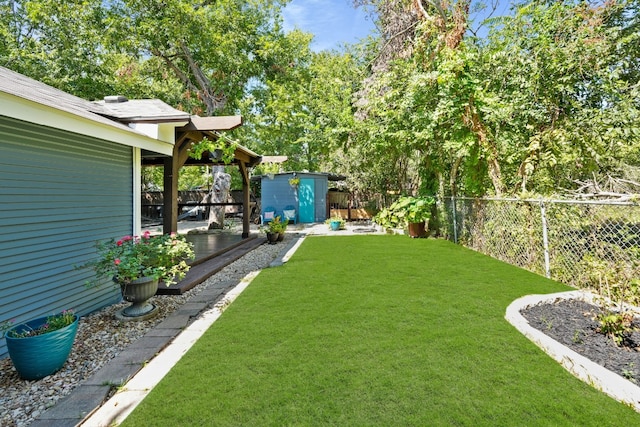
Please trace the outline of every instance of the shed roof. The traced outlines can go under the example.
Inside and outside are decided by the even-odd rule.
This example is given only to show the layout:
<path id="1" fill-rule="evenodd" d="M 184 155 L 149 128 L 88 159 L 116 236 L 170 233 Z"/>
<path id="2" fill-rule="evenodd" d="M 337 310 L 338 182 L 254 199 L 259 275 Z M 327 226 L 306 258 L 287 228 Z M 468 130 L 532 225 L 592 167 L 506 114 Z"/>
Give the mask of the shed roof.
<path id="1" fill-rule="evenodd" d="M 346 179 L 346 176 L 325 172 L 316 172 L 294 171 L 284 172 L 264 175 L 256 175 L 251 178 L 254 182 L 265 178 L 271 179 L 273 175 L 274 176 L 311 176 L 326 177 L 328 181 L 341 181 Z M 262 159 L 264 162 L 264 155 Z"/>

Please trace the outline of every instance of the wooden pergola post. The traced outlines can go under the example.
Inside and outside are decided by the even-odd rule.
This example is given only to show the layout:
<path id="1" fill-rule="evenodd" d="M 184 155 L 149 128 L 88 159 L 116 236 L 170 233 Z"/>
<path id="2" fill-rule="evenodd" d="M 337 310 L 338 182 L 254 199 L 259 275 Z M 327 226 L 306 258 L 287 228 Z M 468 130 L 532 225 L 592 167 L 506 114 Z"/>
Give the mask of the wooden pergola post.
<path id="1" fill-rule="evenodd" d="M 242 238 L 248 238 L 250 231 L 250 179 L 247 166 L 245 162 L 240 162 L 239 167 L 242 178 L 243 202 L 243 229 Z"/>
<path id="2" fill-rule="evenodd" d="M 186 162 L 189 157 L 188 149 L 191 139 L 199 136 L 191 132 L 177 134 L 172 157 L 164 158 L 164 191 L 163 210 L 164 214 L 163 219 L 163 233 L 177 233 L 178 229 L 177 224 L 178 214 L 178 195 L 179 197 L 178 187 L 179 171 Z M 203 135 L 199 134 L 200 141 Z"/>

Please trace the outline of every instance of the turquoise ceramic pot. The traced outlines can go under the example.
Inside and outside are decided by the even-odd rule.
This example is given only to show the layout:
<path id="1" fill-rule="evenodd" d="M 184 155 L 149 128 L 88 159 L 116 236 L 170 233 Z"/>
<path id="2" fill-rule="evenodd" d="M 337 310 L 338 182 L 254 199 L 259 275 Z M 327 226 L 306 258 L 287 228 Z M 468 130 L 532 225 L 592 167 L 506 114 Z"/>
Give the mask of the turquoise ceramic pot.
<path id="1" fill-rule="evenodd" d="M 41 327 L 46 322 L 47 317 L 39 318 L 10 328 L 5 335 L 8 352 L 13 364 L 21 378 L 28 380 L 38 380 L 54 373 L 63 367 L 71 351 L 77 331 L 79 316 L 75 316 L 74 322 L 66 327 L 41 335 L 31 337 L 17 338 L 9 336 L 11 331 L 19 333 Z"/>

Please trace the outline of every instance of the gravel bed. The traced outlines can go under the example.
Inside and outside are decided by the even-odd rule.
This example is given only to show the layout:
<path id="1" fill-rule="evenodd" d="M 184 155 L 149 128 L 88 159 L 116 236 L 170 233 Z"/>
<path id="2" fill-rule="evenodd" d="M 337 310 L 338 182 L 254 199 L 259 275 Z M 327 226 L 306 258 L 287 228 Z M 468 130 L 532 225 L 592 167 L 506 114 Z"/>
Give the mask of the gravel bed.
<path id="1" fill-rule="evenodd" d="M 274 245 L 263 244 L 209 278 L 203 283 L 179 296 L 164 295 L 153 297 L 150 301 L 159 307 L 159 314 L 151 319 L 139 322 L 120 322 L 114 318 L 115 312 L 129 304 L 124 302 L 110 306 L 80 319 L 75 343 L 69 358 L 64 367 L 56 373 L 37 381 L 28 381 L 20 379 L 9 358 L 0 359 L 0 426 L 9 427 L 22 427 L 27 426 L 44 411 L 63 397 L 71 393 L 78 384 L 87 379 L 129 345 L 145 335 L 148 331 L 183 304 L 192 296 L 216 283 L 233 280 L 238 282 L 250 272 L 266 268 L 287 246 L 293 237 L 288 235 L 284 241 Z"/>

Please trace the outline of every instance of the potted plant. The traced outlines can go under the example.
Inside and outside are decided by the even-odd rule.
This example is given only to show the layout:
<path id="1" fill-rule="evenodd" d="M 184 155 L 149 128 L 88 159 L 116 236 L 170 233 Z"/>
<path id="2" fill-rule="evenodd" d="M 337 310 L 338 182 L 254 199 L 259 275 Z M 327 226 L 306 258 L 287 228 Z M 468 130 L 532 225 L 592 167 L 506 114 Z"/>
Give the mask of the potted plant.
<path id="1" fill-rule="evenodd" d="M 300 182 L 300 177 L 299 179 L 296 175 L 288 180 L 290 186 L 294 188 L 296 188 L 299 186 Z"/>
<path id="2" fill-rule="evenodd" d="M 133 303 L 122 311 L 123 317 L 146 318 L 156 308 L 146 301 L 156 293 L 160 279 L 168 286 L 183 278 L 190 268 L 186 261 L 194 258 L 193 246 L 182 236 L 174 233 L 153 236 L 147 231 L 141 237 L 135 236 L 125 236 L 118 240 L 112 239 L 96 243 L 99 256 L 97 260 L 88 263 L 95 271 L 98 277 L 108 277 L 120 286 L 124 300 Z"/>
<path id="3" fill-rule="evenodd" d="M 38 318 L 28 322 L 11 326 L 11 322 L 5 322 L 1 328 L 4 332 L 7 348 L 10 358 L 20 377 L 26 380 L 38 380 L 54 373 L 63 367 L 71 351 L 77 331 L 78 323 L 78 316 L 71 310 L 66 310 L 52 316 Z"/>
<path id="4" fill-rule="evenodd" d="M 329 228 L 333 231 L 337 231 L 344 228 L 345 222 L 340 216 L 333 216 L 331 217 L 324 222 L 329 225 Z"/>
<path id="5" fill-rule="evenodd" d="M 412 237 L 425 237 L 432 208 L 435 203 L 434 197 L 418 197 L 402 196 L 388 207 L 382 210 L 373 218 L 374 222 L 386 228 L 395 228 L 400 227 L 408 229 L 408 234 Z"/>
<path id="6" fill-rule="evenodd" d="M 281 221 L 281 216 L 276 216 L 273 220 L 268 223 L 267 228 L 267 239 L 270 244 L 274 244 L 278 241 L 282 241 L 284 238 L 284 233 L 286 229 L 288 222 L 287 220 Z"/>

